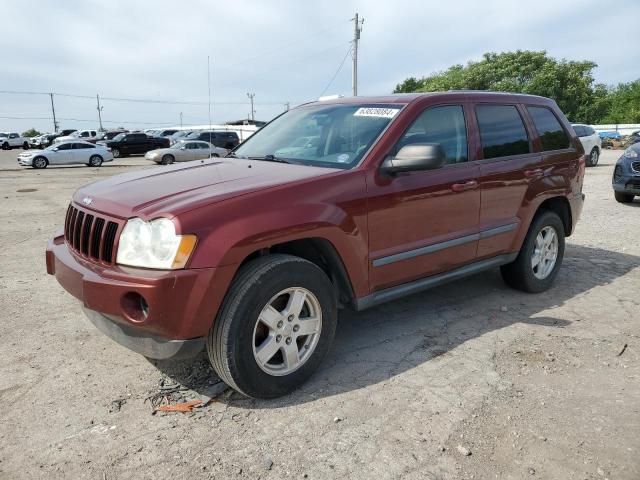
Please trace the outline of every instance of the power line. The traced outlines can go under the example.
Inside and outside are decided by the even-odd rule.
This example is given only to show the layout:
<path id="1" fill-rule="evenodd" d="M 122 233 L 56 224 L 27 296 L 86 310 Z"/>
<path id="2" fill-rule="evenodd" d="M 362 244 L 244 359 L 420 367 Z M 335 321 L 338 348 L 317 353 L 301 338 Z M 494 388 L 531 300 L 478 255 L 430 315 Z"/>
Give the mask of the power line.
<path id="1" fill-rule="evenodd" d="M 176 122 L 150 122 L 128 121 L 123 121 L 103 120 L 103 123 L 120 124 L 150 125 L 174 125 Z M 32 117 L 10 116 L 0 116 L 0 119 L 21 120 L 51 120 L 51 117 Z M 57 120 L 70 121 L 95 123 L 95 119 L 85 119 L 75 118 L 61 117 L 57 117 Z"/>
<path id="2" fill-rule="evenodd" d="M 131 102 L 138 103 L 167 104 L 184 105 L 208 105 L 208 102 L 171 100 L 161 100 L 137 98 L 113 97 L 108 97 L 102 96 L 99 98 L 103 101 Z M 1 90 L 0 94 L 49 95 L 51 94 L 62 97 L 78 98 L 95 100 L 95 96 L 73 94 L 54 92 L 13 91 Z M 239 101 L 237 102 L 212 102 L 213 105 L 246 105 L 246 102 Z M 286 101 L 280 100 L 281 101 L 256 102 L 256 104 L 263 105 L 282 105 Z M 303 102 L 295 102 L 299 104 Z"/>
<path id="3" fill-rule="evenodd" d="M 341 70 L 345 62 L 352 50 L 352 46 L 350 46 L 340 64 L 338 68 L 325 88 L 319 96 L 319 97 L 323 96 L 332 84 L 335 79 Z"/>

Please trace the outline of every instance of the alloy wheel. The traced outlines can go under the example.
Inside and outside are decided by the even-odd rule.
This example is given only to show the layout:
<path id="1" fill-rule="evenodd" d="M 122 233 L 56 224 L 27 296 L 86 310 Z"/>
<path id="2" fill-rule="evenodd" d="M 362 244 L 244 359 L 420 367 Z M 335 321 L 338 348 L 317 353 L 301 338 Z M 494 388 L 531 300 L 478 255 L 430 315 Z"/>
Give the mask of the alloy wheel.
<path id="1" fill-rule="evenodd" d="M 542 280 L 548 277 L 553 270 L 557 260 L 558 254 L 558 236 L 555 229 L 551 226 L 546 226 L 540 230 L 536 237 L 535 244 L 531 259 L 531 266 L 535 277 Z"/>
<path id="2" fill-rule="evenodd" d="M 319 302 L 313 293 L 304 288 L 296 287 L 283 290 L 274 296 L 261 311 L 254 328 L 252 342 L 254 358 L 261 369 L 268 374 L 275 376 L 285 376 L 300 368 L 312 355 L 319 341 L 322 327 L 322 311 Z"/>

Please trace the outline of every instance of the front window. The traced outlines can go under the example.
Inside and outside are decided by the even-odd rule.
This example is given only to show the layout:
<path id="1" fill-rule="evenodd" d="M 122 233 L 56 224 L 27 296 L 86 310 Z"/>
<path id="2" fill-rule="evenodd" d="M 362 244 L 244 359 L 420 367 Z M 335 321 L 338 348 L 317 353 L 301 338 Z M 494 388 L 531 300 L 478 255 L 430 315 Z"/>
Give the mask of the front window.
<path id="1" fill-rule="evenodd" d="M 254 134 L 234 152 L 235 156 L 256 159 L 268 157 L 305 165 L 347 169 L 355 166 L 404 105 L 390 104 L 332 104 L 328 105 L 314 104 L 289 111 L 276 119 Z"/>

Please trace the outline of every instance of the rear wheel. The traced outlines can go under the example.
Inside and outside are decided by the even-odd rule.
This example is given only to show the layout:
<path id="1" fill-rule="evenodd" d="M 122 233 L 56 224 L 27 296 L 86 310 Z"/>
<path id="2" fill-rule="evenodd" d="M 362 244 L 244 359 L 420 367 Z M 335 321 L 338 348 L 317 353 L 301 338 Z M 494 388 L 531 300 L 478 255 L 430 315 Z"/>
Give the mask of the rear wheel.
<path id="1" fill-rule="evenodd" d="M 169 165 L 174 163 L 175 159 L 172 155 L 165 155 L 162 157 L 161 164 L 164 165 Z"/>
<path id="2" fill-rule="evenodd" d="M 88 166 L 93 167 L 100 167 L 103 161 L 103 159 L 98 155 L 92 155 L 89 160 L 89 162 Z"/>
<path id="3" fill-rule="evenodd" d="M 2 145 L 2 149 L 5 150 L 9 150 L 10 148 L 10 146 L 8 142 L 4 142 Z"/>
<path id="4" fill-rule="evenodd" d="M 334 337 L 337 319 L 337 306 L 332 284 L 324 272 L 314 264 L 303 259 L 287 255 L 268 255 L 252 261 L 241 268 L 231 286 L 222 308 L 209 333 L 207 341 L 207 351 L 214 370 L 226 383 L 244 395 L 256 398 L 272 398 L 288 394 L 305 382 L 318 367 L 326 354 Z"/>
<path id="5" fill-rule="evenodd" d="M 622 203 L 630 203 L 634 200 L 634 195 L 621 192 L 614 191 L 614 195 L 617 202 Z"/>
<path id="6" fill-rule="evenodd" d="M 502 276 L 506 283 L 513 288 L 532 293 L 542 292 L 550 288 L 558 272 L 562 262 L 565 245 L 564 225 L 561 219 L 554 211 L 543 211 L 534 218 L 517 258 L 511 263 L 501 267 Z"/>
<path id="7" fill-rule="evenodd" d="M 43 157 L 37 157 L 33 159 L 32 163 L 32 167 L 35 169 L 43 169 L 47 167 L 48 163 L 47 159 Z"/>
<path id="8" fill-rule="evenodd" d="M 29 145 L 28 142 L 24 142 L 23 144 L 23 148 L 24 150 L 28 150 L 29 149 Z"/>
<path id="9" fill-rule="evenodd" d="M 597 147 L 594 147 L 591 151 L 588 157 L 587 162 L 587 166 L 592 167 L 593 167 L 597 166 L 599 159 L 599 151 Z"/>

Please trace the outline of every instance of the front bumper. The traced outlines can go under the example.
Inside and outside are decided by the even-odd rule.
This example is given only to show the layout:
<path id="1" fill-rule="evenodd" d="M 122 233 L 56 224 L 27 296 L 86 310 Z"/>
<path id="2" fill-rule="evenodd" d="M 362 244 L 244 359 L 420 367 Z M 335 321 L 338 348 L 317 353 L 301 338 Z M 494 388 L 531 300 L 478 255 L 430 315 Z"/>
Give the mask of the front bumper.
<path id="1" fill-rule="evenodd" d="M 226 267 L 167 271 L 142 269 L 100 264 L 86 260 L 68 248 L 60 231 L 48 244 L 46 254 L 47 273 L 54 275 L 63 288 L 82 303 L 83 310 L 98 329 L 125 347 L 152 358 L 184 357 L 198 352 L 203 348 L 205 338 L 214 320 L 228 284 L 233 274 L 230 269 Z M 138 299 L 144 299 L 144 309 Z"/>
<path id="2" fill-rule="evenodd" d="M 34 157 L 28 157 L 24 158 L 19 156 L 17 160 L 19 165 L 24 166 L 32 166 L 33 158 Z"/>
<path id="3" fill-rule="evenodd" d="M 128 325 L 119 323 L 99 312 L 83 308 L 84 313 L 97 329 L 110 338 L 125 347 L 148 358 L 159 359 L 174 359 L 194 357 L 204 348 L 205 336 L 186 340 L 172 340 L 146 333 Z"/>
<path id="4" fill-rule="evenodd" d="M 640 172 L 634 171 L 630 165 L 618 164 L 615 168 L 612 183 L 613 191 L 636 195 L 640 195 Z"/>

